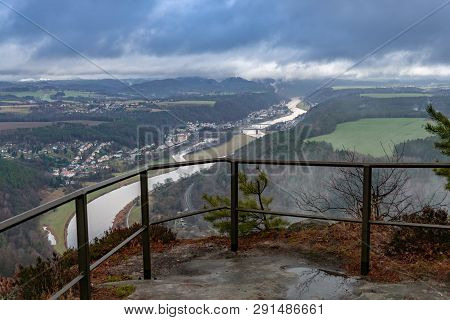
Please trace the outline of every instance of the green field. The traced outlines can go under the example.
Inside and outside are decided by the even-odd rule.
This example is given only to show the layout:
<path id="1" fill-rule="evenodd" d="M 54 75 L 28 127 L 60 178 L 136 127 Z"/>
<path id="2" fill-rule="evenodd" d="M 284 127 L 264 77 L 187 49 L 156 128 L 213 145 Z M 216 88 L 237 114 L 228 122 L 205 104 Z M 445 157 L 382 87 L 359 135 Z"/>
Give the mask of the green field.
<path id="1" fill-rule="evenodd" d="M 215 105 L 216 101 L 208 100 L 181 100 L 179 101 L 162 101 L 157 103 L 158 106 L 165 107 L 190 106 L 203 106 L 212 107 Z"/>
<path id="2" fill-rule="evenodd" d="M 34 91 L 20 91 L 4 92 L 0 92 L 0 95 L 11 95 L 15 96 L 19 98 L 29 97 L 33 97 L 35 99 L 40 99 L 46 101 L 51 101 L 53 100 L 49 97 L 52 95 L 56 94 L 57 90 L 38 90 Z"/>
<path id="3" fill-rule="evenodd" d="M 390 151 L 389 146 L 410 140 L 428 137 L 430 134 L 424 130 L 424 126 L 428 119 L 420 118 L 368 118 L 355 121 L 338 124 L 336 129 L 333 133 L 308 139 L 308 141 L 324 141 L 332 144 L 335 150 L 341 150 L 343 149 L 354 150 L 360 153 L 375 156 L 383 156 L 384 152 L 381 143 L 385 146 L 386 151 Z"/>
<path id="4" fill-rule="evenodd" d="M 419 93 L 368 93 L 364 94 L 360 94 L 361 97 L 377 98 L 381 99 L 386 98 L 408 98 L 427 97 L 431 97 L 432 95 L 433 94 Z"/>
<path id="5" fill-rule="evenodd" d="M 356 85 L 352 86 L 351 85 L 347 86 L 332 86 L 331 88 L 334 90 L 345 90 L 362 89 L 375 89 L 380 87 L 374 86 L 368 86 L 360 85 Z"/>
<path id="6" fill-rule="evenodd" d="M 39 99 L 45 101 L 53 101 L 50 97 L 58 92 L 52 89 L 50 90 L 46 90 L 26 91 L 22 91 L 0 92 L 0 96 L 12 95 L 18 98 L 31 97 L 35 99 Z M 88 97 L 97 96 L 94 93 L 74 90 L 64 90 L 65 97 Z"/>
<path id="7" fill-rule="evenodd" d="M 33 107 L 29 105 L 13 105 L 9 106 L 0 106 L 0 113 L 10 113 L 27 114 L 31 113 L 31 110 L 29 110 Z"/>
<path id="8" fill-rule="evenodd" d="M 141 224 L 141 208 L 139 204 L 138 206 L 134 206 L 131 210 L 128 220 L 130 226 L 136 223 L 139 224 Z"/>

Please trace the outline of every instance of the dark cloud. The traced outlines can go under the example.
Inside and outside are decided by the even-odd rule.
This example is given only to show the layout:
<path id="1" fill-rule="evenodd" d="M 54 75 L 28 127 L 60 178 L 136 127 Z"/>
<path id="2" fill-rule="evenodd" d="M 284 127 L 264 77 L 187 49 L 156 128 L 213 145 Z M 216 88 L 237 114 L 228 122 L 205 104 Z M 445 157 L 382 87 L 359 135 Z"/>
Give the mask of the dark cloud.
<path id="1" fill-rule="evenodd" d="M 277 61 L 301 58 L 306 61 L 333 60 L 343 59 L 356 60 L 442 3 L 442 0 L 371 0 L 308 1 L 292 0 L 269 1 L 247 0 L 228 1 L 192 0 L 124 1 L 92 0 L 63 1 L 59 0 L 21 1 L 9 2 L 19 11 L 88 56 L 96 58 L 113 58 L 132 53 L 156 56 L 186 55 L 208 53 L 220 53 L 263 44 L 269 48 L 283 48 L 296 50 L 298 55 L 286 57 L 280 56 Z M 383 50 L 382 54 L 398 51 L 427 52 L 426 63 L 450 63 L 450 26 L 448 22 L 450 14 L 450 5 Z M 24 44 L 38 42 L 47 37 L 42 32 L 18 15 L 10 13 L 0 25 L 0 43 L 16 42 Z M 34 58 L 66 57 L 74 54 L 55 41 L 47 41 L 32 53 Z"/>

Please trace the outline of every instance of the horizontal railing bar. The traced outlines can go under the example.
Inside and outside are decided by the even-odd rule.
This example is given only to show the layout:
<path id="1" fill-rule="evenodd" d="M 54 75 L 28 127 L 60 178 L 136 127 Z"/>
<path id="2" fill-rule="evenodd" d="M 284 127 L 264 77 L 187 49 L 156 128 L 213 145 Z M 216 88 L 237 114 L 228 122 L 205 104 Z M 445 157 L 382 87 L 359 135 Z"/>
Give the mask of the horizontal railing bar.
<path id="1" fill-rule="evenodd" d="M 450 168 L 450 163 L 442 163 L 438 162 L 430 163 L 403 163 L 399 162 L 401 163 L 371 163 L 367 164 L 372 168 L 415 168 L 419 169 L 420 168 L 428 168 L 432 169 L 443 168 Z"/>
<path id="2" fill-rule="evenodd" d="M 267 214 L 283 216 L 287 216 L 303 218 L 307 218 L 321 220 L 339 221 L 344 222 L 358 223 L 362 223 L 362 221 L 354 219 L 344 218 L 334 218 L 312 215 L 304 214 L 300 214 L 285 212 L 272 211 L 264 210 L 250 209 L 242 208 L 238 208 L 238 211 L 245 212 L 249 212 Z M 440 225 L 430 224 L 412 223 L 402 222 L 386 221 L 382 221 L 370 220 L 369 223 L 376 225 L 383 225 L 404 227 L 431 228 L 439 229 L 450 230 L 450 225 Z"/>
<path id="3" fill-rule="evenodd" d="M 18 225 L 45 213 L 51 210 L 76 199 L 76 197 L 83 194 L 87 194 L 123 181 L 138 175 L 142 172 L 149 170 L 154 170 L 168 168 L 173 168 L 194 165 L 229 161 L 228 158 L 213 158 L 215 159 L 197 160 L 189 161 L 165 164 L 161 165 L 151 165 L 144 168 L 137 168 L 121 175 L 87 187 L 78 190 L 65 196 L 42 205 L 17 215 L 4 221 L 0 222 L 0 233 L 1 233 Z"/>
<path id="4" fill-rule="evenodd" d="M 264 214 L 282 216 L 286 216 L 302 218 L 307 218 L 320 220 L 335 221 L 345 222 L 356 223 L 362 223 L 362 221 L 355 219 L 348 218 L 330 217 L 321 216 L 305 214 L 292 213 L 288 212 L 273 211 L 265 210 L 251 209 L 241 208 L 236 209 L 241 212 L 247 212 Z"/>
<path id="5" fill-rule="evenodd" d="M 194 211 L 189 212 L 184 214 L 178 215 L 175 217 L 159 220 L 155 222 L 150 223 L 150 225 L 155 225 L 163 223 L 168 222 L 182 218 L 188 217 L 200 214 L 216 211 L 225 209 L 229 209 L 228 207 L 224 206 L 222 207 L 217 207 L 200 210 Z"/>
<path id="6" fill-rule="evenodd" d="M 84 275 L 82 274 L 80 274 L 68 283 L 61 289 L 49 298 L 51 299 L 49 300 L 56 300 L 58 299 L 64 294 L 81 280 L 83 279 Z"/>
<path id="7" fill-rule="evenodd" d="M 151 165 L 133 170 L 124 174 L 76 191 L 60 198 L 32 209 L 8 219 L 0 222 L 0 233 L 16 226 L 73 200 L 78 196 L 83 194 L 87 194 L 133 177 L 147 170 L 153 170 L 173 168 L 211 163 L 226 162 L 236 162 L 242 164 L 277 165 L 312 166 L 325 167 L 353 167 L 390 168 L 450 168 L 450 163 L 360 163 L 338 162 L 310 161 L 263 160 L 252 160 L 224 158 L 215 158 L 211 159 L 197 160 L 162 164 Z"/>
<path id="8" fill-rule="evenodd" d="M 84 194 L 88 194 L 107 187 L 117 183 L 121 182 L 139 175 L 142 172 L 146 171 L 146 168 L 138 168 L 133 170 L 132 170 L 120 175 L 95 184 L 88 187 L 83 188 Z"/>
<path id="9" fill-rule="evenodd" d="M 55 200 L 49 202 L 17 215 L 1 222 L 0 223 L 0 233 L 1 233 L 18 225 L 32 219 L 69 202 L 75 200 L 76 197 L 83 194 L 82 189 L 74 192 Z"/>
<path id="10" fill-rule="evenodd" d="M 323 167 L 371 168 L 427 168 L 431 169 L 442 168 L 450 168 L 450 163 L 372 163 L 350 162 L 308 161 L 268 160 L 257 160 L 237 159 L 225 157 L 223 158 L 217 158 L 160 164 L 150 165 L 132 170 L 117 177 L 112 178 L 78 190 L 62 197 L 17 215 L 4 221 L 0 222 L 0 233 L 10 229 L 71 201 L 82 195 L 84 196 L 88 194 L 126 180 L 148 171 L 153 170 L 176 168 L 188 166 L 225 162 L 239 164 L 272 165 Z M 347 222 L 354 223 L 362 223 L 362 221 L 348 218 L 328 217 L 314 215 L 275 211 L 269 211 L 253 209 L 238 208 L 237 212 L 248 212 L 281 216 L 286 216 L 319 220 Z M 148 227 L 143 226 L 102 257 L 89 266 L 90 271 L 95 269 L 139 235 Z M 428 228 L 450 230 L 450 225 L 439 225 L 401 222 L 385 221 L 369 221 L 370 224 L 377 225 L 383 225 L 403 227 Z M 219 210 L 230 209 L 230 207 L 224 206 L 188 212 L 171 218 L 163 219 L 149 224 L 155 225 L 183 218 Z M 72 280 L 50 298 L 57 299 L 82 280 L 86 275 L 80 274 Z"/>
<path id="11" fill-rule="evenodd" d="M 254 160 L 246 159 L 230 159 L 229 162 L 237 162 L 240 164 L 246 164 L 269 165 L 276 165 L 299 166 L 305 166 L 328 167 L 363 167 L 367 164 L 362 163 L 352 162 L 336 162 L 314 161 L 300 161 L 278 160 L 268 160 L 252 159 Z"/>
<path id="12" fill-rule="evenodd" d="M 384 221 L 377 221 L 372 220 L 368 223 L 375 225 L 383 225 L 394 226 L 403 227 L 424 228 L 428 228 L 437 229 L 450 230 L 450 225 L 441 225 L 431 224 L 411 223 L 404 222 Z"/>
<path id="13" fill-rule="evenodd" d="M 109 179 L 91 186 L 84 188 L 85 193 L 91 193 L 98 190 L 131 178 L 138 175 L 143 172 L 151 170 L 156 170 L 174 168 L 210 163 L 223 162 L 228 162 L 227 158 L 215 158 L 211 159 L 197 160 L 178 162 L 162 164 L 150 165 L 132 170 L 119 176 L 115 177 Z"/>
<path id="14" fill-rule="evenodd" d="M 349 162 L 340 162 L 318 161 L 300 161 L 280 160 L 244 159 L 229 159 L 230 162 L 237 162 L 241 164 L 275 165 L 301 166 L 322 167 L 351 167 L 360 168 L 364 167 L 379 168 L 450 168 L 450 163 L 441 163 L 437 162 L 431 163 L 375 163 Z"/>
<path id="15" fill-rule="evenodd" d="M 131 241 L 143 232 L 146 228 L 145 226 L 142 227 L 138 229 L 138 230 L 128 237 L 118 245 L 111 250 L 106 254 L 92 264 L 90 266 L 90 271 L 92 271 L 102 264 L 102 263 L 108 259 L 113 255 L 116 253 Z"/>
<path id="16" fill-rule="evenodd" d="M 230 162 L 229 158 L 224 157 L 222 158 L 216 158 L 197 160 L 192 160 L 180 162 L 168 163 L 152 165 L 147 166 L 147 170 L 156 170 L 163 169 L 176 168 L 180 167 L 198 165 L 211 163 Z"/>

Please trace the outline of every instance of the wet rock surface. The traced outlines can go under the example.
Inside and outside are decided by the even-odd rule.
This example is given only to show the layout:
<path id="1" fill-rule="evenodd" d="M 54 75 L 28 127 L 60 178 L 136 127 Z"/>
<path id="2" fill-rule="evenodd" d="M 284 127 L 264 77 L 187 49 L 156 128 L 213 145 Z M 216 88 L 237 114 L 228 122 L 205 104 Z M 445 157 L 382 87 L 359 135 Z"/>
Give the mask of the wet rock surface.
<path id="1" fill-rule="evenodd" d="M 188 245 L 175 247 L 163 253 L 157 253 L 152 256 L 152 264 L 153 280 L 140 280 L 142 262 L 140 256 L 136 256 L 123 263 L 116 271 L 134 275 L 132 280 L 117 282 L 108 285 L 132 285 L 137 289 L 128 299 L 294 299 L 447 299 L 449 292 L 447 285 L 421 281 L 386 284 L 369 282 L 359 277 L 348 277 L 329 263 L 316 263 L 309 261 L 300 254 L 286 252 L 278 248 L 266 249 L 253 249 L 232 254 L 226 247 L 214 246 L 197 247 Z"/>

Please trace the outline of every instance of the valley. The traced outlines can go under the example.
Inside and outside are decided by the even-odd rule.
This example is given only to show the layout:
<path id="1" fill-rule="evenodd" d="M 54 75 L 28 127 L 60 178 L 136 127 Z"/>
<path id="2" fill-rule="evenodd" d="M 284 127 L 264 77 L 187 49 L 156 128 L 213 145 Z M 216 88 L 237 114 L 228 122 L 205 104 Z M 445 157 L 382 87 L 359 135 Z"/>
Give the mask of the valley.
<path id="1" fill-rule="evenodd" d="M 137 96 L 131 98 L 128 93 L 117 91 L 113 94 L 107 89 L 76 90 L 65 87 L 61 89 L 39 89 L 27 95 L 21 91 L 11 91 L 2 99 L 9 112 L 0 113 L 0 129 L 1 157 L 9 161 L 16 161 L 39 169 L 40 173 L 51 178 L 51 186 L 41 185 L 46 190 L 57 189 L 65 193 L 120 174 L 140 164 L 203 159 L 233 155 L 254 158 L 287 158 L 326 159 L 337 157 L 340 150 L 351 150 L 360 155 L 382 159 L 385 154 L 392 156 L 393 148 L 407 142 L 409 147 L 431 136 L 422 128 L 427 121 L 424 110 L 428 99 L 432 97 L 438 107 L 445 112 L 450 112 L 450 100 L 445 91 L 405 90 L 379 86 L 353 86 L 321 91 L 315 100 L 306 102 L 297 96 L 285 97 L 277 95 L 268 87 L 261 93 L 262 85 L 240 81 L 245 85 L 234 93 L 221 94 L 219 86 L 208 92 L 201 89 L 192 96 L 189 80 L 183 80 L 189 93 L 171 96 L 173 88 L 158 88 L 164 93 L 150 101 Z M 207 172 L 213 168 L 210 164 L 188 168 L 150 173 L 149 184 L 158 205 L 152 215 L 170 215 L 201 207 L 204 181 L 200 172 Z M 117 213 L 132 203 L 139 193 L 139 187 L 135 179 L 108 188 L 89 196 L 90 240 L 100 236 L 111 227 Z M 75 245 L 74 224 L 74 203 L 69 203 L 41 217 L 39 221 L 39 233 L 48 240 L 51 248 L 60 254 Z M 297 185 L 295 176 L 285 178 L 273 175 L 274 184 L 270 190 L 275 198 L 274 206 L 289 211 L 296 202 L 275 188 L 278 183 L 295 192 Z M 172 226 L 182 235 L 208 234 L 209 227 L 198 219 L 187 219 L 182 225 Z M 163 185 L 167 194 L 178 193 L 182 187 L 182 199 L 169 205 L 158 195 Z M 140 222 L 140 207 L 136 202 L 126 215 L 126 222 Z M 219 168 L 206 179 L 215 185 L 224 172 Z M 312 177 L 305 177 L 309 189 L 315 190 Z M 173 212 L 159 212 L 169 206 Z M 141 89 L 154 90 L 139 83 Z M 426 142 L 427 148 L 432 148 L 432 142 Z M 250 92 L 241 91 L 246 85 Z M 412 148 L 405 152 L 412 155 Z"/>

